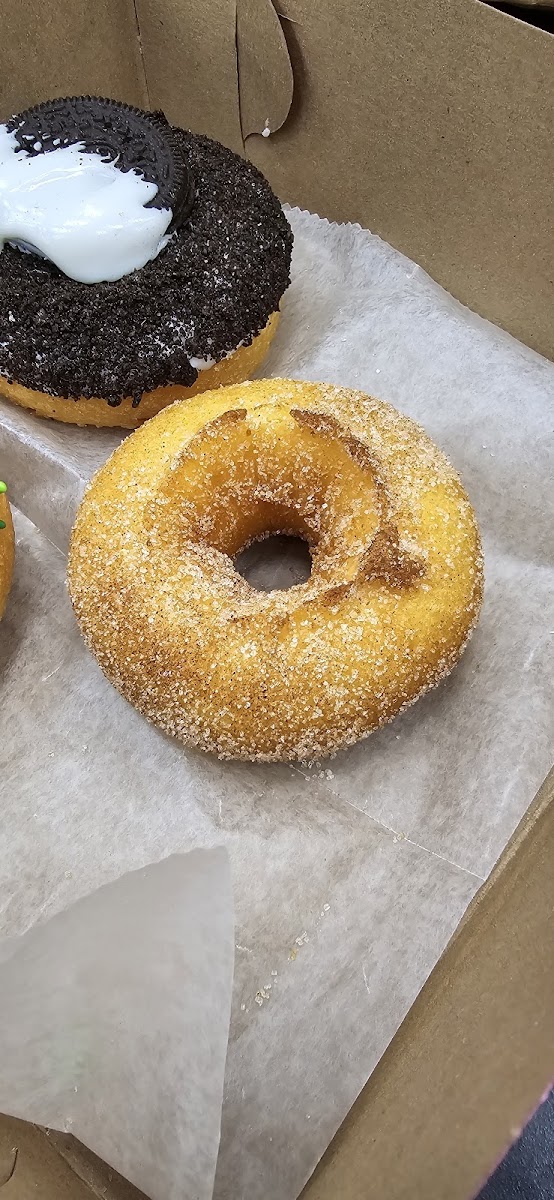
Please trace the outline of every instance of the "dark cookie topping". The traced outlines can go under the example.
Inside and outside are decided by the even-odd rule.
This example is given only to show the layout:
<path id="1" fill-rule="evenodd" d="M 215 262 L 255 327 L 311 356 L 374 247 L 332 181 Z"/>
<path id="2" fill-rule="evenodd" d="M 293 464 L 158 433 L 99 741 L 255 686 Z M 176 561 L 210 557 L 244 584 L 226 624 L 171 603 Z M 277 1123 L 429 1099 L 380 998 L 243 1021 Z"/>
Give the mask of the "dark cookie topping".
<path id="1" fill-rule="evenodd" d="M 167 247 L 151 263 L 117 281 L 86 285 L 67 278 L 51 263 L 6 245 L 0 254 L 0 375 L 27 387 L 62 397 L 104 397 L 114 407 L 130 394 L 138 405 L 142 393 L 170 383 L 191 386 L 199 373 L 190 363 L 191 358 L 219 360 L 260 333 L 276 309 L 289 282 L 292 234 L 279 203 L 263 176 L 251 165 L 216 142 L 179 130 L 172 133 L 194 180 L 195 198 L 189 220 L 175 232 Z"/>
<path id="2" fill-rule="evenodd" d="M 5 127 L 11 132 L 15 132 L 18 145 L 31 157 L 78 143 L 82 144 L 86 151 L 113 162 L 124 172 L 131 170 L 138 171 L 146 181 L 157 184 L 159 192 L 144 206 L 172 210 L 173 216 L 170 230 L 182 224 L 190 212 L 194 198 L 193 183 L 182 146 L 163 113 L 149 113 L 119 102 L 98 97 L 83 96 L 47 101 L 12 117 Z"/>

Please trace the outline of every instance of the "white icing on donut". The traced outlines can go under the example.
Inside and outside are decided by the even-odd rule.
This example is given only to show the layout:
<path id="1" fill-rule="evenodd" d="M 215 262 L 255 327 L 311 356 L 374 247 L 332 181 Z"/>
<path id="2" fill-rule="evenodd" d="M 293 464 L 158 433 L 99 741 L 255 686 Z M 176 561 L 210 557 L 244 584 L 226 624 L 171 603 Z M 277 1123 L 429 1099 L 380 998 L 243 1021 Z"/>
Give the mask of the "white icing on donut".
<path id="1" fill-rule="evenodd" d="M 189 360 L 192 367 L 199 372 L 201 371 L 210 369 L 216 365 L 217 360 L 209 356 L 204 357 L 191 357 Z M 237 351 L 245 345 L 245 341 L 241 340 L 235 348 L 224 355 L 223 360 L 227 360 L 233 356 Z"/>
<path id="2" fill-rule="evenodd" d="M 34 252 L 51 260 L 69 277 L 85 284 L 117 280 L 143 266 L 158 255 L 170 239 L 167 233 L 172 217 L 172 209 L 144 208 L 157 192 L 157 185 L 146 181 L 138 172 L 119 170 L 114 162 L 105 161 L 97 154 L 87 152 L 78 144 L 31 156 L 19 148 L 15 134 L 0 124 L 0 250 L 6 241 L 22 250 Z"/>
<path id="3" fill-rule="evenodd" d="M 216 360 L 210 357 L 202 358 L 196 357 L 192 357 L 189 359 L 191 367 L 198 371 L 206 370 L 211 368 L 216 365 Z"/>

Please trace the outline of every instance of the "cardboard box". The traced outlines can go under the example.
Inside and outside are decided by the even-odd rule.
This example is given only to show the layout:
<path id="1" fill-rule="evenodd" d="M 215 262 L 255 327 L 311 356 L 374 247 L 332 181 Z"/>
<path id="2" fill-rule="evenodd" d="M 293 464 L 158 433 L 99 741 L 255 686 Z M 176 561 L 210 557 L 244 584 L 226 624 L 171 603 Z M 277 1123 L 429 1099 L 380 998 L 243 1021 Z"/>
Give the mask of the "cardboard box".
<path id="1" fill-rule="evenodd" d="M 281 0 L 278 13 L 269 0 L 108 0 L 50 0 L 47 21 L 40 19 L 38 0 L 23 0 L 4 15 L 0 60 L 2 117 L 51 95 L 87 92 L 111 95 L 140 105 L 163 108 L 171 119 L 216 137 L 256 161 L 282 198 L 336 220 L 358 220 L 418 262 L 455 296 L 544 354 L 554 357 L 553 95 L 554 40 L 544 31 L 475 0 L 350 0 L 348 6 Z M 469 1200 L 554 1077 L 552 1030 L 553 961 L 549 951 L 554 888 L 551 865 L 554 848 L 554 778 L 549 778 L 306 1189 L 307 1200 L 424 1197 L 429 1200 Z M 108 1200 L 129 1200 L 138 1193 L 70 1139 L 7 1118 L 0 1121 L 0 1185 L 7 1200 L 104 1197 Z"/>

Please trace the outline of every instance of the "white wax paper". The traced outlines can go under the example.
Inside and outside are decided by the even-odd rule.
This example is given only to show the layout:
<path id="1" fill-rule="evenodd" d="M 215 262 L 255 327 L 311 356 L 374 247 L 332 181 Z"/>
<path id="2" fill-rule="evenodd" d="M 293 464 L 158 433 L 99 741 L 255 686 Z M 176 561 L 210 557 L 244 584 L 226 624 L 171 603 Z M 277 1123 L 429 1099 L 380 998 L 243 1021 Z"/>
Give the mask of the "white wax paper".
<path id="1" fill-rule="evenodd" d="M 74 903 L 43 925 L 0 943 L 0 1109 L 74 1134 L 155 1200 L 182 1200 L 183 1196 L 209 1200 L 212 1193 L 218 1147 L 234 956 L 231 887 L 227 853 L 222 848 L 178 855 L 133 872 Z"/>
<path id="2" fill-rule="evenodd" d="M 264 373 L 343 383 L 379 395 L 422 423 L 461 472 L 482 524 L 486 558 L 486 595 L 481 623 L 460 665 L 448 681 L 387 728 L 318 768 L 221 763 L 184 749 L 145 723 L 106 682 L 79 639 L 64 587 L 63 551 L 83 485 L 122 435 L 43 423 L 3 402 L 0 413 L 0 473 L 25 516 L 18 519 L 17 578 L 0 636 L 4 660 L 4 808 L 2 833 L 11 848 L 0 856 L 0 903 L 7 933 L 17 933 L 123 873 L 173 853 L 225 843 L 230 856 L 235 907 L 235 973 L 220 1152 L 214 1194 L 216 1200 L 294 1200 L 401 1022 L 482 880 L 486 878 L 549 768 L 552 756 L 552 659 L 553 603 L 551 446 L 554 411 L 554 366 L 457 304 L 412 263 L 357 226 L 335 226 L 295 210 L 289 214 L 296 235 L 292 285 L 284 300 L 282 321 Z"/>

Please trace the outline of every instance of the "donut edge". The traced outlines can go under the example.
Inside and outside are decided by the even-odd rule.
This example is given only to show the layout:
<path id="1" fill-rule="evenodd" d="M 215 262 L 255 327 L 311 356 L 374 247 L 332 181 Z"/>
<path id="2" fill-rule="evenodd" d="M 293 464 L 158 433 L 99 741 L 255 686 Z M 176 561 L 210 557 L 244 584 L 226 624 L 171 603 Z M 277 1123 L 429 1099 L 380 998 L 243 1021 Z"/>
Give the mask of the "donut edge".
<path id="1" fill-rule="evenodd" d="M 12 583 L 15 552 L 15 539 L 11 509 L 6 496 L 3 492 L 0 496 L 0 518 L 5 524 L 5 528 L 0 529 L 0 620 L 4 614 Z"/>
<path id="2" fill-rule="evenodd" d="M 133 397 L 127 397 L 116 407 L 110 407 L 106 399 L 100 397 L 69 399 L 30 389 L 0 377 L 0 394 L 10 401 L 33 412 L 38 417 L 81 427 L 135 429 L 171 404 L 193 398 L 201 393 L 244 382 L 258 369 L 268 353 L 278 326 L 280 313 L 276 311 L 271 315 L 265 328 L 247 345 L 240 347 L 224 359 L 198 374 L 197 380 L 189 387 L 171 384 L 143 394 L 139 406 L 133 407 Z"/>

